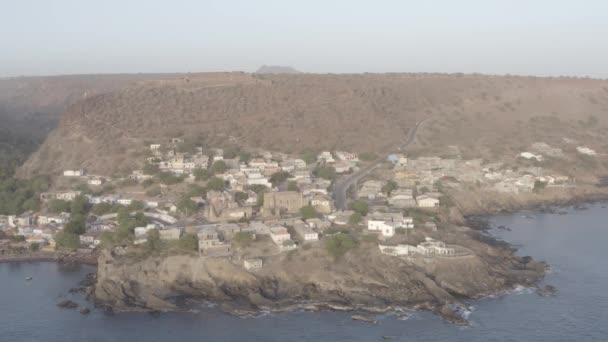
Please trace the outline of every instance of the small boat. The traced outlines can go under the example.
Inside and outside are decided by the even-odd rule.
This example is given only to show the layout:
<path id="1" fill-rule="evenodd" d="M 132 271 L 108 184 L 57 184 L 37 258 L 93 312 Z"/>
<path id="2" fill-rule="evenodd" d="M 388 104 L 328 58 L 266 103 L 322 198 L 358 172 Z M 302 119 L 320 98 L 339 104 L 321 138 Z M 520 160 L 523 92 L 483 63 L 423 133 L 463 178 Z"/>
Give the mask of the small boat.
<path id="1" fill-rule="evenodd" d="M 28 281 L 32 280 L 32 277 L 26 277 L 25 280 Z"/>

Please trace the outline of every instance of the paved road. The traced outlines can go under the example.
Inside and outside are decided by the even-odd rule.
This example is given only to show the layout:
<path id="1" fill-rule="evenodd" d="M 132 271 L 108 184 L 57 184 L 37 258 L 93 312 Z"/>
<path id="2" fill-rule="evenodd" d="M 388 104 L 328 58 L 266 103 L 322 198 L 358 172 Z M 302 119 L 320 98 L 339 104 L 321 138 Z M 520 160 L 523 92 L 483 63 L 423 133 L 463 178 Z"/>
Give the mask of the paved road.
<path id="1" fill-rule="evenodd" d="M 392 152 L 389 152 L 381 157 L 371 164 L 348 176 L 339 180 L 335 183 L 332 195 L 337 209 L 346 209 L 347 195 L 347 191 L 350 186 L 357 183 L 362 178 L 378 167 Z M 416 123 L 413 129 L 410 130 L 407 139 L 401 147 L 401 149 L 404 149 L 414 141 L 416 136 L 417 131 L 420 126 L 425 120 Z"/>

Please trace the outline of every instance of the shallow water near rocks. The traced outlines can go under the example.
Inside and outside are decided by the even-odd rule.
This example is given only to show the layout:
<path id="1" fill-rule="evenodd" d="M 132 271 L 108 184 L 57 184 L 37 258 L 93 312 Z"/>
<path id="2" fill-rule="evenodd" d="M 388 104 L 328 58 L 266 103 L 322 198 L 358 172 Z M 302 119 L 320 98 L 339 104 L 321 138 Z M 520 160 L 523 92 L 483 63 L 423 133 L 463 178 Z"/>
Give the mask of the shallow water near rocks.
<path id="1" fill-rule="evenodd" d="M 518 213 L 501 215 L 490 218 L 493 227 L 504 226 L 512 230 L 494 229 L 493 234 L 518 246 L 520 255 L 529 255 L 548 262 L 551 267 L 544 282 L 557 287 L 557 295 L 550 297 L 537 296 L 534 289 L 519 288 L 506 295 L 494 296 L 467 303 L 467 308 L 463 312 L 472 323 L 469 327 L 454 326 L 427 312 L 408 313 L 403 317 L 385 314 L 374 316 L 380 323 L 376 325 L 351 320 L 351 313 L 331 312 L 300 312 L 262 315 L 256 318 L 244 319 L 223 314 L 215 307 L 202 305 L 198 313 L 174 313 L 155 315 L 136 313 L 107 314 L 99 310 L 93 310 L 85 317 L 76 310 L 61 309 L 55 305 L 60 301 L 68 298 L 92 309 L 81 294 L 68 294 L 69 289 L 76 286 L 93 267 L 82 265 L 61 265 L 49 262 L 0 264 L 0 341 L 43 341 L 47 342 L 80 341 L 362 341 L 382 341 L 384 336 L 396 341 L 608 341 L 608 264 L 605 260 L 608 243 L 608 210 L 600 205 L 590 205 L 588 210 L 583 211 L 566 208 L 567 215 L 552 213 Z"/>

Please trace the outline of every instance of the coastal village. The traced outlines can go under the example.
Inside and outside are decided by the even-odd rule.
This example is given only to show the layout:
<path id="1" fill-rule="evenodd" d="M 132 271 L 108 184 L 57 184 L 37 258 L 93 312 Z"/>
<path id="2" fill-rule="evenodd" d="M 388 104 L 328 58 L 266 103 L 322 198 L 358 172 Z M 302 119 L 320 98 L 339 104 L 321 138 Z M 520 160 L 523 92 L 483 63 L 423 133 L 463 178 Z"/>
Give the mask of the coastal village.
<path id="1" fill-rule="evenodd" d="M 58 178 L 53 190 L 40 195 L 41 211 L 0 217 L 0 229 L 13 238 L 11 244 L 42 251 L 55 251 L 59 246 L 90 254 L 102 246 L 110 247 L 117 256 L 140 250 L 159 250 L 163 244 L 176 251 L 196 253 L 202 258 L 227 258 L 250 271 L 263 268 L 267 260 L 303 248 L 322 245 L 335 257 L 342 255 L 357 239 L 375 243 L 379 252 L 389 257 L 404 258 L 410 261 L 465 257 L 474 253 L 462 246 L 442 241 L 442 224 L 438 213 L 452 205 L 451 191 L 473 186 L 489 192 L 514 195 L 537 192 L 547 188 L 563 189 L 576 186 L 570 177 L 543 167 L 545 158 L 565 158 L 564 151 L 539 142 L 513 158 L 521 164 L 515 167 L 500 162 L 461 158 L 455 145 L 451 147 L 452 157 L 423 156 L 412 158 L 398 152 L 382 157 L 339 151 L 325 151 L 295 156 L 269 151 L 245 151 L 233 146 L 225 149 L 190 146 L 180 137 L 150 144 L 138 170 L 125 177 L 110 177 L 91 174 L 84 170 L 65 170 Z M 332 193 L 335 184 L 373 164 L 378 164 L 348 190 L 348 201 L 344 208 L 337 208 Z M 588 147 L 578 146 L 576 152 L 587 158 L 597 157 L 597 152 Z"/>

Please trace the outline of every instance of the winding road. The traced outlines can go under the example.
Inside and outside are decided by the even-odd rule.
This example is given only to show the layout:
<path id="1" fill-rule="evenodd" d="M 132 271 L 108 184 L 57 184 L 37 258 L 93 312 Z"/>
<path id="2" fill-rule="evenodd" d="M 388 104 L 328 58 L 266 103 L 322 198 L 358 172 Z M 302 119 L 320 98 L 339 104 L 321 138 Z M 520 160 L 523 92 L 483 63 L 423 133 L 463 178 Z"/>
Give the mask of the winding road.
<path id="1" fill-rule="evenodd" d="M 341 210 L 346 209 L 347 199 L 347 191 L 350 186 L 356 183 L 375 169 L 393 152 L 389 152 L 381 157 L 371 164 L 346 177 L 338 180 L 334 185 L 332 196 L 335 202 L 336 209 Z M 427 119 L 415 123 L 417 124 L 409 132 L 407 139 L 401 147 L 402 150 L 415 141 L 416 134 L 419 128 Z"/>

